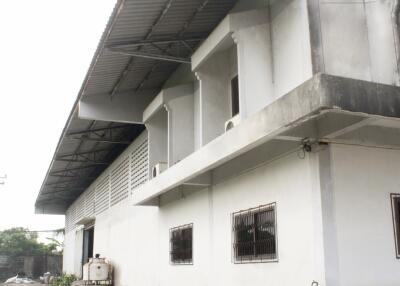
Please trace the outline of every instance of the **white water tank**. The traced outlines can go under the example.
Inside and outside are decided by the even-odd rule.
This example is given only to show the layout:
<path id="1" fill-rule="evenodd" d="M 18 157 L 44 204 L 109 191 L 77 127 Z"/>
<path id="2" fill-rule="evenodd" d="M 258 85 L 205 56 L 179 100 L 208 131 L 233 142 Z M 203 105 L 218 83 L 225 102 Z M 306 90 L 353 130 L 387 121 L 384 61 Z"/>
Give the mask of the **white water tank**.
<path id="1" fill-rule="evenodd" d="M 106 262 L 105 258 L 100 258 L 99 253 L 98 255 L 97 253 L 95 258 L 91 258 L 88 263 L 86 263 L 83 267 L 83 280 L 86 281 L 103 281 L 111 279 L 110 275 L 111 269 L 110 264 Z"/>

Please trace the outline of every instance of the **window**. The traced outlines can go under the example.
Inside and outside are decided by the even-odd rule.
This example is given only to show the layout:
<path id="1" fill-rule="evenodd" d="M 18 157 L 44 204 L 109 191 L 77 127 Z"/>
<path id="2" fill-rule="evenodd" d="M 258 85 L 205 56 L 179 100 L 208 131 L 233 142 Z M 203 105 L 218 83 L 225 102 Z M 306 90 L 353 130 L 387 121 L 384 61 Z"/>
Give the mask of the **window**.
<path id="1" fill-rule="evenodd" d="M 247 210 L 238 212 L 233 214 L 232 230 L 233 232 L 233 254 L 235 263 L 260 262 L 277 261 L 276 226 L 276 213 L 275 215 L 276 203 L 270 204 Z"/>
<path id="2" fill-rule="evenodd" d="M 83 259 L 83 264 L 85 264 L 90 260 L 88 259 L 93 258 L 94 240 L 94 227 L 90 227 L 90 228 L 85 229 L 83 233 L 83 254 L 82 261 Z"/>
<path id="3" fill-rule="evenodd" d="M 232 117 L 238 114 L 239 112 L 239 87 L 238 76 L 235 76 L 231 81 L 231 94 L 232 112 Z"/>
<path id="4" fill-rule="evenodd" d="M 396 255 L 397 259 L 400 259 L 400 194 L 391 194 L 392 210 L 394 228 L 395 240 L 396 251 Z"/>
<path id="5" fill-rule="evenodd" d="M 179 227 L 170 229 L 170 259 L 171 263 L 176 264 L 192 264 L 192 252 L 193 230 L 193 224 L 184 225 Z"/>

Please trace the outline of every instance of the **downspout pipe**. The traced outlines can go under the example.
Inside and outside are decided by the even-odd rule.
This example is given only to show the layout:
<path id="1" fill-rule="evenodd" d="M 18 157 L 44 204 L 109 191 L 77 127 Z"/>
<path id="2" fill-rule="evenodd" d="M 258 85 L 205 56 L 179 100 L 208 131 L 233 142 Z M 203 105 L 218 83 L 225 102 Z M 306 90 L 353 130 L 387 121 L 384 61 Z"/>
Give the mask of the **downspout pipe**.
<path id="1" fill-rule="evenodd" d="M 397 80 L 396 84 L 400 86 L 400 0 L 393 0 L 392 18 L 393 32 L 395 45 L 397 70 Z"/>

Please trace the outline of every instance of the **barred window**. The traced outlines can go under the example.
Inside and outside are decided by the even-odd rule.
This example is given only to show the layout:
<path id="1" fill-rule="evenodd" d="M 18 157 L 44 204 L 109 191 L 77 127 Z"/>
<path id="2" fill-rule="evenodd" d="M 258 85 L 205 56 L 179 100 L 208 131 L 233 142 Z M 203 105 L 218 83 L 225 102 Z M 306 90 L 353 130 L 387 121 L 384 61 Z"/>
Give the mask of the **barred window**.
<path id="1" fill-rule="evenodd" d="M 276 214 L 275 216 L 276 203 L 270 204 L 234 213 L 233 216 L 232 226 L 233 236 L 233 245 L 234 263 L 262 262 L 275 261 L 277 257 L 276 228 Z"/>
<path id="2" fill-rule="evenodd" d="M 395 238 L 396 254 L 397 259 L 400 259 L 400 194 L 391 194 L 392 209 L 393 221 Z"/>
<path id="3" fill-rule="evenodd" d="M 176 264 L 192 264 L 192 253 L 193 231 L 193 224 L 189 224 L 170 229 L 170 259 L 171 263 Z"/>

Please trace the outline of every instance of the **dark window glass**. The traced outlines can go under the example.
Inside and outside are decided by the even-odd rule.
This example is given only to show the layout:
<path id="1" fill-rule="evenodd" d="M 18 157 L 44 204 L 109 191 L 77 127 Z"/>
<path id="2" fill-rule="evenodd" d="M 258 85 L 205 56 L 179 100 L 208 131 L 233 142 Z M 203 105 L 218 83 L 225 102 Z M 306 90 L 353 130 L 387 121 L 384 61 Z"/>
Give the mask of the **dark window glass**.
<path id="1" fill-rule="evenodd" d="M 83 248 L 83 264 L 85 264 L 88 262 L 90 258 L 93 258 L 94 238 L 94 229 L 93 227 L 85 230 L 84 229 Z"/>
<path id="2" fill-rule="evenodd" d="M 396 256 L 399 260 L 400 258 L 400 194 L 392 194 L 391 196 L 392 204 L 393 220 L 395 237 L 396 251 Z"/>
<path id="3" fill-rule="evenodd" d="M 171 229 L 170 232 L 170 259 L 172 263 L 179 264 L 192 264 L 192 250 L 193 230 L 193 226 L 191 223 L 190 225 L 186 225 Z"/>
<path id="4" fill-rule="evenodd" d="M 233 234 L 234 240 L 233 249 L 235 262 L 265 261 L 276 260 L 277 256 L 276 250 L 275 211 L 275 204 L 268 205 L 235 213 L 233 215 Z"/>
<path id="5" fill-rule="evenodd" d="M 231 81 L 231 93 L 232 111 L 232 117 L 238 114 L 239 112 L 239 87 L 238 76 L 235 76 Z"/>

